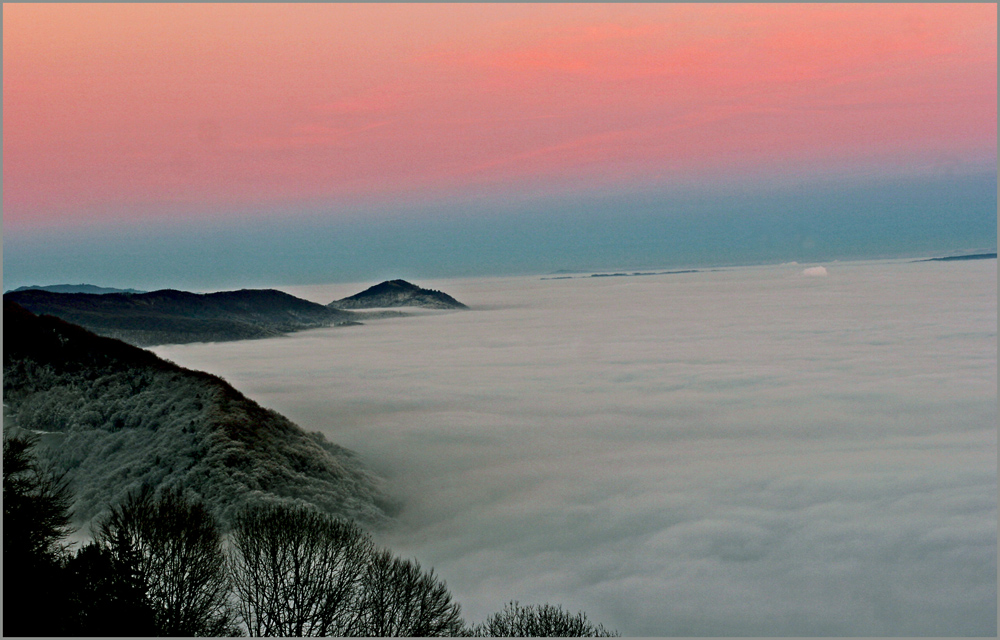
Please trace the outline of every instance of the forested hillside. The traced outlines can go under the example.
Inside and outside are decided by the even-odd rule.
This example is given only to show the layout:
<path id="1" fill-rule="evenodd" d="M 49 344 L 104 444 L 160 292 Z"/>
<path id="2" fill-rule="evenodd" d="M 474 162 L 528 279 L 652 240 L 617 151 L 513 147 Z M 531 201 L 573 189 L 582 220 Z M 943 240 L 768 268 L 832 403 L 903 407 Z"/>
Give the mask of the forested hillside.
<path id="1" fill-rule="evenodd" d="M 244 290 L 202 294 L 173 290 L 163 290 L 138 294 L 110 293 L 101 295 L 81 293 L 57 293 L 34 289 L 3 294 L 4 300 L 15 302 L 33 313 L 54 315 L 103 336 L 116 338 L 138 346 L 158 344 L 237 340 L 270 337 L 304 329 L 355 323 L 351 313 L 311 302 L 276 290 Z"/>
<path id="2" fill-rule="evenodd" d="M 5 424 L 41 433 L 39 456 L 65 472 L 75 497 L 74 519 L 84 523 L 139 485 L 180 488 L 203 501 L 224 523 L 245 503 L 255 500 L 310 503 L 332 514 L 376 524 L 386 518 L 387 507 L 380 494 L 378 479 L 365 470 L 351 452 L 328 442 L 318 433 L 308 434 L 282 416 L 251 401 L 221 379 L 205 373 L 187 370 L 118 340 L 102 337 L 54 317 L 35 315 L 6 299 L 4 303 L 4 384 Z"/>

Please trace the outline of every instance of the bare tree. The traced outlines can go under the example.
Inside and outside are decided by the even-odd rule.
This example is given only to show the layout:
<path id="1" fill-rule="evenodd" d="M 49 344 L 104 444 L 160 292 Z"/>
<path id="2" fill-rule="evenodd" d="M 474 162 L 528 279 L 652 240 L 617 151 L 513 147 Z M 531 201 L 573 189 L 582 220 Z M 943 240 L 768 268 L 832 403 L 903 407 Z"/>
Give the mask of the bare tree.
<path id="1" fill-rule="evenodd" d="M 560 607 L 547 604 L 524 606 L 515 601 L 507 604 L 503 610 L 490 616 L 485 622 L 474 626 L 471 631 L 473 635 L 483 637 L 608 637 L 619 636 L 618 632 L 605 629 L 602 624 L 595 625 L 589 621 L 584 613 L 571 614 Z"/>
<path id="2" fill-rule="evenodd" d="M 232 635 L 236 631 L 235 616 L 230 603 L 230 588 L 222 545 L 222 536 L 213 518 L 203 505 L 187 502 L 177 490 L 165 490 L 156 498 L 148 485 L 127 498 L 99 523 L 96 538 L 99 545 L 111 552 L 115 564 L 136 577 L 144 587 L 146 599 L 153 611 L 159 635 L 200 636 Z"/>
<path id="3" fill-rule="evenodd" d="M 235 590 L 240 600 L 240 614 L 250 635 L 292 637 L 346 635 L 357 617 L 357 603 L 367 562 L 373 549 L 371 539 L 354 523 L 338 519 L 311 508 L 281 504 L 254 505 L 243 510 L 234 520 L 230 548 L 230 569 Z"/>
<path id="4" fill-rule="evenodd" d="M 434 576 L 433 571 L 424 572 L 416 561 L 405 560 L 395 557 L 388 550 L 380 550 L 372 555 L 365 576 L 363 597 L 360 604 L 360 615 L 354 628 L 350 629 L 351 635 L 375 637 L 422 637 L 459 635 L 464 627 L 460 616 L 460 606 L 453 602 L 445 584 Z"/>

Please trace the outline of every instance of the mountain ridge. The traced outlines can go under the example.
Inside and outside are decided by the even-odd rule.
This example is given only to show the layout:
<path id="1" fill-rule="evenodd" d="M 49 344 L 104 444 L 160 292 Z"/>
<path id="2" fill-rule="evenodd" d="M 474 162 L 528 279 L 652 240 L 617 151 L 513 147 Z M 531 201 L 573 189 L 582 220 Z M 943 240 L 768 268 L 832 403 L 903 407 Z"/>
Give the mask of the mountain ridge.
<path id="1" fill-rule="evenodd" d="M 55 293 L 76 293 L 107 294 L 114 293 L 133 294 L 148 293 L 146 291 L 128 288 L 126 289 L 104 287 L 83 283 L 75 285 L 69 284 L 43 285 L 31 285 L 19 287 L 4 293 L 12 293 L 30 290 L 40 290 Z"/>
<path id="2" fill-rule="evenodd" d="M 304 329 L 356 323 L 351 313 L 315 303 L 272 289 L 249 289 L 203 294 L 167 289 L 138 294 L 124 293 L 93 294 L 83 293 L 57 293 L 34 289 L 4 294 L 4 299 L 15 302 L 33 313 L 52 315 L 81 326 L 102 336 L 120 339 L 137 346 L 148 346 L 157 344 L 223 341 L 272 337 Z"/>

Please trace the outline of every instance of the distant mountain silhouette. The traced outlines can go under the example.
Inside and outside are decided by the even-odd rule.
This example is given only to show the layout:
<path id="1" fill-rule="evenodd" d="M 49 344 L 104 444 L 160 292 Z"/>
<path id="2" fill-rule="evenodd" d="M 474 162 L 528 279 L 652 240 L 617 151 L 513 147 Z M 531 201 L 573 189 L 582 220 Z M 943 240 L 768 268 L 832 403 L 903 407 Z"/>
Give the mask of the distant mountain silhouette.
<path id="1" fill-rule="evenodd" d="M 3 313 L 4 350 L 3 393 L 5 408 L 4 431 L 22 429 L 40 434 L 40 457 L 65 474 L 76 497 L 73 514 L 82 523 L 145 483 L 157 488 L 171 486 L 193 492 L 225 521 L 246 501 L 286 501 L 312 504 L 327 512 L 375 523 L 388 517 L 377 479 L 364 469 L 352 453 L 325 440 L 319 433 L 307 433 L 276 412 L 261 407 L 216 376 L 179 367 L 149 352 L 50 316 L 38 316 L 5 299 Z"/>
<path id="2" fill-rule="evenodd" d="M 997 252 L 993 252 L 991 253 L 986 253 L 966 255 L 958 255 L 918 260 L 915 262 L 934 261 L 960 261 L 969 260 L 992 259 L 997 259 Z"/>
<path id="3" fill-rule="evenodd" d="M 235 340 L 270 337 L 303 329 L 353 323 L 351 313 L 330 308 L 275 290 L 245 290 L 204 294 L 167 290 L 136 294 L 115 294 L 55 293 L 34 289 L 4 294 L 4 300 L 14 301 L 33 313 L 52 315 L 82 326 L 100 335 L 117 338 L 138 346 L 161 344 Z"/>
<path id="4" fill-rule="evenodd" d="M 95 294 L 128 293 L 133 294 L 146 293 L 145 291 L 130 289 L 107 288 L 88 284 L 79 284 L 75 285 L 67 284 L 58 284 L 56 285 L 39 285 L 23 286 L 12 290 L 11 292 L 17 292 L 29 290 L 41 290 L 56 293 L 82 293 Z"/>
<path id="5" fill-rule="evenodd" d="M 424 289 L 403 280 L 392 280 L 383 282 L 355 295 L 329 303 L 328 307 L 338 309 L 363 309 L 393 307 L 420 307 L 436 309 L 467 309 L 468 307 L 441 291 Z"/>
<path id="6" fill-rule="evenodd" d="M 698 273 L 700 270 L 690 269 L 684 270 L 667 271 L 657 272 L 637 272 L 625 273 L 621 272 L 613 273 L 597 273 L 591 274 L 591 278 L 610 277 L 627 277 L 640 276 L 663 275 L 683 274 L 692 273 Z"/>
<path id="7" fill-rule="evenodd" d="M 626 272 L 604 273 L 594 273 L 587 276 L 583 275 L 573 276 L 557 276 L 541 277 L 540 280 L 559 280 L 584 278 L 588 277 L 593 278 L 626 277 L 666 275 L 698 273 L 702 270 L 693 269 L 653 272 Z"/>

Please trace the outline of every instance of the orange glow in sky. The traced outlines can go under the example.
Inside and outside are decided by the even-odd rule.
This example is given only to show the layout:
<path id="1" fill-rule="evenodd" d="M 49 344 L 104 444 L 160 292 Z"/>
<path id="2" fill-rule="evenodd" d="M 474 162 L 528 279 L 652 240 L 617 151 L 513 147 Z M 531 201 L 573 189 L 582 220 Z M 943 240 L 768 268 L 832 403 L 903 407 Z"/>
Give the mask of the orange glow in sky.
<path id="1" fill-rule="evenodd" d="M 982 170 L 997 166 L 996 4 L 773 4 L 585 4 L 489 5 L 331 4 L 5 4 L 3 10 L 4 102 L 4 223 L 30 227 L 123 216 L 165 215 L 252 203 L 287 207 L 298 203 L 386 197 L 604 185 L 611 187 L 718 179 L 750 172 L 829 171 L 860 166 L 894 172 Z"/>

